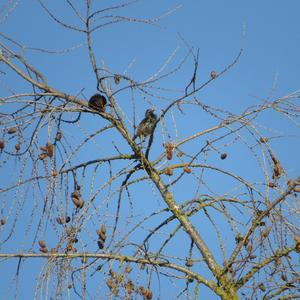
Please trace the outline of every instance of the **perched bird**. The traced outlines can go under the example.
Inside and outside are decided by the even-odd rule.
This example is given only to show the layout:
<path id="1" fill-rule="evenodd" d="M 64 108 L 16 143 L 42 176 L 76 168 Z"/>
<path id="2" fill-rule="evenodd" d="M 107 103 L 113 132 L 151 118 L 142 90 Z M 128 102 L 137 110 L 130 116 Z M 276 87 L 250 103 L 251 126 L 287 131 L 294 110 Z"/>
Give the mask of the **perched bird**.
<path id="1" fill-rule="evenodd" d="M 147 109 L 145 113 L 145 117 L 138 126 L 137 129 L 136 133 L 133 138 L 134 141 L 138 136 L 142 142 L 145 138 L 153 133 L 155 125 L 157 120 L 157 116 L 154 114 L 154 110 L 152 109 Z"/>
<path id="2" fill-rule="evenodd" d="M 91 108 L 100 112 L 104 112 L 105 110 L 105 106 L 107 102 L 106 98 L 103 95 L 99 94 L 95 94 L 89 99 L 88 106 Z"/>

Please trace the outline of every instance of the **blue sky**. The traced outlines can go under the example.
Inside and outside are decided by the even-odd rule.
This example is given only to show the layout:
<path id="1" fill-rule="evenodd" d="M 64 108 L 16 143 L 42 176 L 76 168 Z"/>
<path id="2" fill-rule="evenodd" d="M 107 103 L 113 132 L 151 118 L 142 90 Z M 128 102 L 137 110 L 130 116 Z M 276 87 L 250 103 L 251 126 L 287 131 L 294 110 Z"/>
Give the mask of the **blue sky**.
<path id="1" fill-rule="evenodd" d="M 139 81 L 147 79 L 160 69 L 172 53 L 176 53 L 167 70 L 175 66 L 187 53 L 186 43 L 195 50 L 199 49 L 199 63 L 198 84 L 207 81 L 212 70 L 220 71 L 234 60 L 242 46 L 244 50 L 238 62 L 231 70 L 198 93 L 197 97 L 206 104 L 237 113 L 244 111 L 247 107 L 284 96 L 299 89 L 300 49 L 300 2 L 296 0 L 284 1 L 242 1 L 163 0 L 142 1 L 119 12 L 123 15 L 140 18 L 154 18 L 174 9 L 172 13 L 164 17 L 156 26 L 146 25 L 142 23 L 123 23 L 104 28 L 96 33 L 93 38 L 97 63 L 103 62 L 113 73 L 125 74 Z M 96 90 L 95 79 L 87 57 L 86 41 L 84 35 L 63 29 L 49 19 L 36 1 L 28 0 L 19 3 L 15 9 L 1 25 L 2 32 L 29 48 L 43 48 L 57 51 L 73 47 L 73 50 L 64 54 L 49 54 L 38 51 L 25 50 L 25 54 L 29 61 L 46 76 L 50 85 L 59 90 L 76 95 L 83 89 L 81 96 L 87 100 Z M 300 148 L 298 128 L 291 124 L 288 120 L 273 113 L 266 113 L 263 118 L 257 120 L 257 126 L 265 135 L 274 137 L 272 145 L 291 177 L 299 176 L 299 152 Z M 220 150 L 228 152 L 228 159 L 221 162 L 221 167 L 236 171 L 250 180 L 262 177 L 262 173 L 245 145 L 231 145 L 229 140 L 229 146 Z M 170 137 L 177 141 L 187 136 L 186 130 L 188 126 L 190 134 L 216 124 L 215 120 L 198 114 L 193 107 L 187 107 L 187 113 L 191 116 L 188 120 L 177 111 L 173 111 L 177 120 L 177 130 L 173 127 L 171 118 L 166 120 Z M 171 89 L 171 93 L 157 92 L 172 98 L 183 90 L 191 78 L 193 67 L 191 59 L 175 76 L 169 77 L 160 85 L 164 88 Z M 137 121 L 143 118 L 144 110 L 152 104 L 158 111 L 166 106 L 167 101 L 153 97 L 145 98 L 136 93 Z M 51 2 L 48 6 L 59 16 L 77 26 L 82 25 L 60 0 Z M 24 86 L 12 76 L 8 75 L 5 81 L 20 92 Z M 187 179 L 182 187 L 175 189 L 179 198 L 184 198 L 184 190 L 194 190 Z M 132 106 L 127 104 L 122 94 L 119 99 L 121 107 L 127 115 L 132 116 Z M 215 153 L 208 157 L 206 162 L 220 165 L 219 154 Z M 162 139 L 157 137 L 157 148 L 153 152 L 153 159 L 161 150 Z M 9 94 L 0 76 L 0 93 L 5 95 Z M 155 200 L 148 207 L 158 203 L 163 208 L 163 204 L 156 193 L 153 192 Z M 110 148 L 98 141 L 102 153 L 109 153 Z M 98 119 L 83 119 L 85 125 L 91 123 L 96 126 Z M 136 190 L 137 197 L 145 197 L 145 190 Z M 76 133 L 69 128 L 70 139 L 76 140 Z M 224 182 L 218 188 L 224 192 L 229 189 Z M 116 1 L 102 1 L 104 6 L 119 3 Z M 88 148 L 88 157 L 96 156 L 92 148 Z M 24 292 L 30 299 L 32 291 L 24 287 Z M 204 230 L 203 234 L 208 236 L 208 244 L 215 244 L 209 240 L 210 232 Z M 85 158 L 85 153 L 78 157 L 78 162 L 82 162 Z M 142 214 L 145 205 L 136 205 Z M 284 142 L 278 137 L 289 134 Z M 213 181 L 215 175 L 207 175 Z M 24 280 L 24 286 L 32 284 Z M 146 191 L 152 193 L 153 186 Z M 117 145 L 125 150 L 127 146 Z M 77 5 L 81 5 L 84 1 L 78 1 Z M 207 296 L 208 300 L 216 298 Z M 205 138 L 199 142 L 205 143 Z M 7 270 L 11 267 L 8 263 Z"/>

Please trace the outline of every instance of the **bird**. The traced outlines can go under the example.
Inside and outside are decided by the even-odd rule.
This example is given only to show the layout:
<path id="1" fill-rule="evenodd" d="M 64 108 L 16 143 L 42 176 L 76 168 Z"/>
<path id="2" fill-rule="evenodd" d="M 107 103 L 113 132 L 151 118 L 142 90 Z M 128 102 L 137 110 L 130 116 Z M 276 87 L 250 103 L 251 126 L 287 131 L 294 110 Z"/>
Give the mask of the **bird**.
<path id="1" fill-rule="evenodd" d="M 154 110 L 152 109 L 147 109 L 145 113 L 145 117 L 140 123 L 137 128 L 136 132 L 133 138 L 134 141 L 138 136 L 140 138 L 141 142 L 148 136 L 152 134 L 154 130 L 157 121 L 157 117 L 154 113 Z"/>
<path id="2" fill-rule="evenodd" d="M 95 94 L 89 99 L 88 104 L 89 107 L 100 112 L 105 112 L 105 106 L 107 102 L 106 97 L 100 94 Z"/>

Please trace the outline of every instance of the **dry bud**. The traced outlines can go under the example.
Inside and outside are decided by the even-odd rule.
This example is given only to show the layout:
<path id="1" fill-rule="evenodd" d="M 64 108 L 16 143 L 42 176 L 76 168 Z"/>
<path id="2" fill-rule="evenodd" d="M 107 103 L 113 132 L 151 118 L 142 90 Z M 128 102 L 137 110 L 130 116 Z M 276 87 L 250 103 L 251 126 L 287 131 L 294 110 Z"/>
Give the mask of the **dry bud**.
<path id="1" fill-rule="evenodd" d="M 117 74 L 116 74 L 114 76 L 114 81 L 117 86 L 120 82 L 121 78 L 121 76 Z"/>
<path id="2" fill-rule="evenodd" d="M 19 143 L 18 143 L 16 144 L 15 145 L 15 149 L 17 153 L 20 149 L 21 148 Z"/>
<path id="3" fill-rule="evenodd" d="M 102 224 L 101 227 L 101 232 L 104 234 L 106 234 L 106 228 L 105 224 Z"/>
<path id="4" fill-rule="evenodd" d="M 54 153 L 54 148 L 53 144 L 52 144 L 49 142 L 47 142 L 46 147 L 46 153 L 48 157 L 52 157 Z"/>
<path id="5" fill-rule="evenodd" d="M 222 153 L 220 156 L 221 159 L 224 160 L 227 158 L 227 154 L 226 153 Z"/>
<path id="6" fill-rule="evenodd" d="M 98 240 L 97 244 L 98 244 L 99 249 L 103 249 L 104 247 L 104 242 L 102 240 Z"/>
<path id="7" fill-rule="evenodd" d="M 5 145 L 4 139 L 3 141 L 1 138 L 0 143 L 0 150 L 2 151 L 4 149 Z"/>
<path id="8" fill-rule="evenodd" d="M 10 127 L 7 131 L 8 134 L 13 134 L 17 132 L 17 128 L 15 127 Z"/>
<path id="9" fill-rule="evenodd" d="M 166 144 L 165 145 L 165 150 L 167 159 L 170 160 L 173 158 L 173 154 L 174 146 L 172 143 L 168 143 Z"/>
<path id="10" fill-rule="evenodd" d="M 185 265 L 188 267 L 192 267 L 193 265 L 193 261 L 189 259 L 189 260 L 186 261 Z"/>
<path id="11" fill-rule="evenodd" d="M 51 175 L 54 177 L 57 177 L 58 175 L 58 174 L 57 170 L 53 170 Z"/>
<path id="12" fill-rule="evenodd" d="M 167 167 L 166 169 L 165 167 L 164 173 L 169 176 L 172 176 L 173 174 L 173 169 L 171 167 Z"/>
<path id="13" fill-rule="evenodd" d="M 61 131 L 57 131 L 55 138 L 56 141 L 60 141 L 62 137 L 62 135 L 63 135 Z"/>
<path id="14" fill-rule="evenodd" d="M 212 79 L 215 79 L 218 75 L 216 71 L 211 71 L 210 75 Z"/>
<path id="15" fill-rule="evenodd" d="M 6 224 L 6 220 L 5 219 L 1 219 L 0 221 L 0 225 L 2 225 L 2 226 Z"/>
<path id="16" fill-rule="evenodd" d="M 184 167 L 183 171 L 188 174 L 189 174 L 193 171 L 188 167 Z"/>
<path id="17" fill-rule="evenodd" d="M 44 253 L 48 253 L 48 249 L 44 247 L 42 249 L 42 247 L 38 250 L 40 250 L 40 252 Z"/>
<path id="18" fill-rule="evenodd" d="M 44 240 L 39 240 L 38 243 L 41 248 L 46 248 L 46 244 Z"/>
<path id="19" fill-rule="evenodd" d="M 263 143 L 267 143 L 268 142 L 268 138 L 266 137 L 260 137 L 260 142 Z"/>
<path id="20" fill-rule="evenodd" d="M 126 272 L 127 274 L 131 272 L 132 270 L 133 269 L 129 266 L 126 266 L 125 270 L 125 274 Z"/>

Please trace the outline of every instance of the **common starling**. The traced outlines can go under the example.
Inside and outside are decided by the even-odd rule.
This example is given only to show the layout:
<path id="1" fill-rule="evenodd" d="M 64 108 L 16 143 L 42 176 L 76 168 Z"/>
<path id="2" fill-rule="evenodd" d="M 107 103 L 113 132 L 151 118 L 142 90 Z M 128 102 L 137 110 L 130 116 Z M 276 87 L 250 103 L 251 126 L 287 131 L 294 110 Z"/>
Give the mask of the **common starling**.
<path id="1" fill-rule="evenodd" d="M 89 99 L 88 106 L 91 108 L 100 112 L 104 112 L 105 110 L 105 106 L 107 102 L 106 98 L 103 95 L 99 94 L 95 94 Z"/>
<path id="2" fill-rule="evenodd" d="M 137 129 L 136 133 L 133 138 L 134 141 L 138 136 L 142 142 L 145 138 L 153 133 L 155 125 L 157 120 L 157 116 L 154 114 L 154 110 L 152 109 L 147 109 L 145 113 L 145 117 L 138 126 Z"/>

